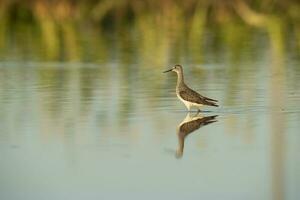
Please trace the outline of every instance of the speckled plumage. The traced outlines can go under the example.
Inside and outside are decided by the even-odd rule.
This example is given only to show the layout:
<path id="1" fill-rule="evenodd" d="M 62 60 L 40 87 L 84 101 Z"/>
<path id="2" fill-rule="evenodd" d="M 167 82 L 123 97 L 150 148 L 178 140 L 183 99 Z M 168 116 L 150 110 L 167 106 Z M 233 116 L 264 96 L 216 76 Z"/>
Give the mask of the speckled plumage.
<path id="1" fill-rule="evenodd" d="M 184 142 L 186 137 L 193 132 L 198 129 L 204 126 L 212 123 L 217 122 L 217 121 L 216 117 L 219 115 L 208 116 L 206 117 L 199 115 L 199 113 L 191 118 L 190 114 L 187 114 L 186 118 L 181 122 L 177 128 L 178 142 L 178 147 L 176 153 L 176 157 L 180 158 L 181 157 L 182 157 L 184 149 Z"/>
<path id="2" fill-rule="evenodd" d="M 213 106 L 218 107 L 217 103 L 218 101 L 217 100 L 206 97 L 199 94 L 198 93 L 187 86 L 184 81 L 183 70 L 181 65 L 176 65 L 171 69 L 164 72 L 166 72 L 173 71 L 177 73 L 178 79 L 177 77 L 176 93 L 178 98 L 185 104 L 189 111 L 191 107 L 196 107 L 198 108 L 204 105 Z"/>
<path id="3" fill-rule="evenodd" d="M 205 105 L 213 106 L 218 107 L 218 105 L 216 103 L 217 101 L 213 99 L 208 98 L 201 95 L 186 86 L 184 87 L 186 88 L 182 88 L 178 89 L 179 92 L 179 96 L 181 96 L 181 98 L 187 101 L 198 104 Z"/>

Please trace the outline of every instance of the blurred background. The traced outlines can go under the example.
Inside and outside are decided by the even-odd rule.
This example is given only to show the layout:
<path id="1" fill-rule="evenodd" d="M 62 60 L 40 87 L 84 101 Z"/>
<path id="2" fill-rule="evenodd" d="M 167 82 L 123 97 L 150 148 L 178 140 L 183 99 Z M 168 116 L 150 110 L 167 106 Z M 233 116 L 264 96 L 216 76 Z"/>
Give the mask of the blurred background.
<path id="1" fill-rule="evenodd" d="M 227 199 L 300 200 L 300 159 L 299 154 L 300 104 L 300 2 L 295 0 L 130 0 L 0 0 L 0 199 L 6 200 L 75 199 Z M 217 122 L 196 130 L 187 137 L 181 159 L 175 158 L 179 143 L 178 127 L 187 115 L 185 106 L 177 100 L 175 93 L 176 74 L 161 74 L 175 64 L 183 64 L 186 83 L 203 95 L 219 100 L 220 108 L 204 108 L 203 116 L 218 115 Z"/>
<path id="2" fill-rule="evenodd" d="M 223 48 L 232 55 L 232 59 L 238 60 L 240 51 L 252 47 L 247 44 L 258 40 L 258 35 L 263 35 L 262 42 L 268 42 L 270 50 L 282 57 L 285 51 L 292 51 L 299 56 L 300 41 L 299 30 L 300 10 L 299 1 L 295 0 L 278 1 L 268 0 L 259 1 L 251 0 L 238 0 L 230 1 L 216 0 L 212 1 L 202 0 L 191 0 L 183 1 L 167 0 L 159 1 L 153 0 L 149 1 L 127 0 L 37 0 L 1 0 L 0 5 L 0 60 L 64 61 L 106 62 L 113 59 L 137 60 L 142 60 L 148 63 L 159 65 L 186 60 L 190 62 L 202 63 L 208 60 L 203 55 L 207 49 L 206 42 L 211 42 L 210 49 L 224 54 Z M 121 56 L 128 51 L 132 52 Z M 183 55 L 188 57 L 184 59 Z M 211 34 L 207 34 L 209 30 Z"/>

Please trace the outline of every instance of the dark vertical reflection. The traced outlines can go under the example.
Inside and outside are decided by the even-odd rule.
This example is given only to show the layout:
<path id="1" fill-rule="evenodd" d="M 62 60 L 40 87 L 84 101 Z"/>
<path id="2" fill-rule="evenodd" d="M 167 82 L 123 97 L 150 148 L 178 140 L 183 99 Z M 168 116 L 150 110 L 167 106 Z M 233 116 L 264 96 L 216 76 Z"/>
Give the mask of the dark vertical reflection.
<path id="1" fill-rule="evenodd" d="M 285 77 L 286 76 L 285 67 L 283 63 L 284 54 L 284 50 L 283 33 L 284 28 L 280 20 L 270 20 L 269 25 L 270 42 L 272 53 L 272 62 L 270 65 L 271 78 L 270 81 L 270 89 L 271 93 L 270 100 L 271 110 L 272 108 L 271 117 L 271 135 L 270 133 L 271 141 L 271 164 L 272 184 L 271 184 L 273 199 L 276 200 L 281 200 L 285 199 L 285 188 L 284 181 L 285 173 L 284 169 L 285 149 L 285 116 L 282 112 L 285 108 L 287 99 L 286 95 L 284 91 L 286 90 L 285 86 L 286 82 Z"/>

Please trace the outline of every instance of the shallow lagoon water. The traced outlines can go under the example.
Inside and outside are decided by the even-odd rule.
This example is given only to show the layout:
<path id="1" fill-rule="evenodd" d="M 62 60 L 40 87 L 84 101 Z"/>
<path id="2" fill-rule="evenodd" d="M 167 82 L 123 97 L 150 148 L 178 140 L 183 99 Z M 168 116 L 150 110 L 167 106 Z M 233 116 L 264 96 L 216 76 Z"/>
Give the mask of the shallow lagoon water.
<path id="1" fill-rule="evenodd" d="M 200 115 L 204 117 L 217 115 L 216 122 L 203 126 L 189 134 L 184 141 L 184 149 L 181 157 L 176 154 L 179 145 L 178 134 L 178 127 L 187 115 L 186 108 L 177 99 L 175 94 L 176 74 L 162 74 L 162 71 L 179 61 L 171 60 L 163 65 L 143 60 L 138 62 L 124 63 L 120 59 L 104 62 L 60 62 L 7 60 L 0 62 L 0 160 L 0 197 L 7 200 L 30 199 L 181 199 L 284 199 L 295 200 L 300 198 L 298 187 L 300 183 L 299 131 L 300 109 L 300 75 L 299 60 L 288 52 L 283 58 L 263 45 L 255 47 L 252 51 L 242 51 L 240 60 L 233 62 L 225 56 L 221 63 L 219 59 L 214 59 L 214 52 L 207 51 L 207 62 L 182 61 L 187 84 L 204 95 L 218 99 L 220 104 L 218 108 L 205 107 Z M 197 113 L 189 113 L 193 116 Z"/>

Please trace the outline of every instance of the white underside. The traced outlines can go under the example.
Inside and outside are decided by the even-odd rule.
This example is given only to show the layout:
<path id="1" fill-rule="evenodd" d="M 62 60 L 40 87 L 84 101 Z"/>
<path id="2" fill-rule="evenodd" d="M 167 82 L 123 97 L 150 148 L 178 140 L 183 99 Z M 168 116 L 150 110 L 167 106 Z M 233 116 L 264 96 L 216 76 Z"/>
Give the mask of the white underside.
<path id="1" fill-rule="evenodd" d="M 190 113 L 188 113 L 184 120 L 180 123 L 177 129 L 179 130 L 180 127 L 185 123 L 200 119 L 204 118 L 203 117 L 203 116 L 197 113 L 195 116 L 191 116 Z"/>
<path id="2" fill-rule="evenodd" d="M 178 95 L 176 96 L 184 103 L 188 110 L 189 110 L 193 107 L 195 107 L 199 109 L 200 109 L 201 106 L 202 108 L 203 104 L 200 104 L 189 102 L 183 99 Z"/>

